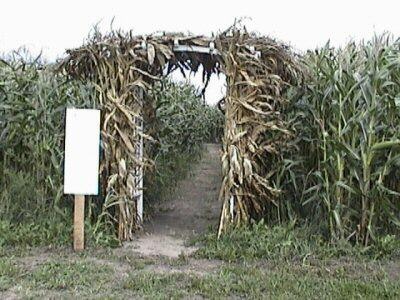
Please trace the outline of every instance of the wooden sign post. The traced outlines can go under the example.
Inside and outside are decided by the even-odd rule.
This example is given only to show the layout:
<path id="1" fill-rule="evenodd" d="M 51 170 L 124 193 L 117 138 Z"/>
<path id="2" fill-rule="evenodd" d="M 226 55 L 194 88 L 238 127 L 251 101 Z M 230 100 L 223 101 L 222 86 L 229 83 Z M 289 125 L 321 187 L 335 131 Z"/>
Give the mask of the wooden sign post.
<path id="1" fill-rule="evenodd" d="M 74 232 L 73 234 L 74 242 L 73 244 L 74 250 L 83 250 L 84 248 L 84 214 L 85 200 L 85 196 L 83 195 L 75 195 L 74 204 Z"/>
<path id="2" fill-rule="evenodd" d="M 64 176 L 64 194 L 74 194 L 74 217 L 73 246 L 75 251 L 79 251 L 84 249 L 84 217 L 85 195 L 98 195 L 99 159 L 100 135 L 100 111 L 92 109 L 75 109 L 71 108 L 66 111 L 65 151 Z"/>

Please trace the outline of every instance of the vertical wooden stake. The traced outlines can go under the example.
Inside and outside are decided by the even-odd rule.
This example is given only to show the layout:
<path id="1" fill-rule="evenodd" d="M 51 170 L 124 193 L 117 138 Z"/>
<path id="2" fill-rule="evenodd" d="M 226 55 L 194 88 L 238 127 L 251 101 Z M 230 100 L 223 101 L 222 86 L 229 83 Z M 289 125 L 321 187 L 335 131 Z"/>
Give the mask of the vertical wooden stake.
<path id="1" fill-rule="evenodd" d="M 73 232 L 74 238 L 74 244 L 73 246 L 75 251 L 80 251 L 84 249 L 84 216 L 85 196 L 83 195 L 75 195 L 74 212 L 74 234 Z"/>

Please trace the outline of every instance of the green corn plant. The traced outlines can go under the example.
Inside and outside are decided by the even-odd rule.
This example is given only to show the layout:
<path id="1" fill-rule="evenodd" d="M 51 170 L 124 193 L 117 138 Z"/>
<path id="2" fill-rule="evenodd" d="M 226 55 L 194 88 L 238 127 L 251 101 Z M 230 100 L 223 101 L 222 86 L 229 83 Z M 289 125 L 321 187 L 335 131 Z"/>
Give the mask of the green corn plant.
<path id="1" fill-rule="evenodd" d="M 67 201 L 62 201 L 62 184 L 64 137 L 64 109 L 69 106 L 82 107 L 95 107 L 95 100 L 89 87 L 75 82 L 68 82 L 65 77 L 53 74 L 50 65 L 46 65 L 38 59 L 29 61 L 22 58 L 17 54 L 0 61 L 0 194 L 0 217 L 15 222 L 21 222 L 29 218 L 34 219 L 38 216 L 57 211 L 62 212 L 62 208 L 69 207 Z"/>
<path id="2" fill-rule="evenodd" d="M 347 239 L 367 245 L 380 234 L 399 233 L 400 218 L 399 195 L 400 190 L 396 180 L 399 176 L 398 167 L 400 155 L 400 97 L 400 43 L 387 35 L 381 35 L 368 42 L 358 44 L 350 43 L 342 49 L 334 49 L 328 45 L 304 56 L 304 63 L 309 74 L 300 96 L 294 100 L 291 116 L 297 137 L 297 150 L 289 154 L 291 160 L 296 162 L 296 167 L 290 170 L 296 174 L 286 180 L 288 189 L 292 191 L 292 207 L 299 207 L 296 203 L 300 202 L 302 207 L 296 211 L 304 219 L 315 224 L 333 240 Z M 293 181 L 298 188 L 292 189 Z"/>

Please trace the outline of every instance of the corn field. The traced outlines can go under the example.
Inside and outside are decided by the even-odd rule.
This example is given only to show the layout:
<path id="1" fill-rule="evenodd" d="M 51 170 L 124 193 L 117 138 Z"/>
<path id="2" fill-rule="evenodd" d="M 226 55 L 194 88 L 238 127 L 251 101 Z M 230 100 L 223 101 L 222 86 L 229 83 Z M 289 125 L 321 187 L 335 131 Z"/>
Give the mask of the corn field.
<path id="1" fill-rule="evenodd" d="M 281 208 L 288 215 L 297 217 L 312 223 L 322 232 L 332 240 L 350 240 L 357 243 L 367 245 L 379 235 L 399 233 L 400 219 L 400 187 L 398 183 L 399 178 L 400 148 L 400 43 L 387 35 L 381 35 L 368 42 L 358 44 L 350 43 L 342 49 L 336 49 L 329 46 L 307 53 L 303 59 L 307 75 L 304 84 L 293 98 L 292 105 L 287 114 L 297 138 L 291 151 L 287 152 L 284 168 L 285 175 L 280 180 L 286 191 Z"/>
<path id="2" fill-rule="evenodd" d="M 67 82 L 65 77 L 55 76 L 50 67 L 46 69 L 39 59 L 27 61 L 16 54 L 6 60 L 0 60 L 0 182 L 1 186 L 0 213 L 1 218 L 10 218 L 15 222 L 19 222 L 27 218 L 34 218 L 39 215 L 57 211 L 63 215 L 62 208 L 67 206 L 63 199 L 62 178 L 63 163 L 64 111 L 67 106 L 84 107 L 95 107 L 95 100 L 89 86 L 76 82 Z M 20 189 L 12 188 L 16 182 L 22 182 Z"/>

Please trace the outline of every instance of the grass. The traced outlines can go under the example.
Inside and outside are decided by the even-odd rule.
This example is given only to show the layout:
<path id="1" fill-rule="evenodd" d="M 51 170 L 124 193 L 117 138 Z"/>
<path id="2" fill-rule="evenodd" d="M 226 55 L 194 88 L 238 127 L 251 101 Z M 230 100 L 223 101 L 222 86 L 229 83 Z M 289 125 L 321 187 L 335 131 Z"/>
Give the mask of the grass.
<path id="1" fill-rule="evenodd" d="M 339 270 L 332 274 L 325 272 L 321 273 L 311 268 L 303 267 L 296 270 L 293 266 L 289 265 L 278 268 L 270 269 L 244 264 L 245 265 L 230 265 L 222 267 L 216 274 L 202 276 L 193 274 L 175 273 L 164 274 L 148 273 L 131 274 L 129 279 L 124 283 L 123 288 L 150 299 L 178 299 L 183 297 L 198 296 L 213 299 L 224 297 L 240 297 L 256 299 L 267 298 L 300 298 L 304 299 L 329 298 L 345 299 L 363 297 L 374 299 L 383 297 L 392 298 L 400 296 L 400 283 L 387 279 L 384 274 L 376 277 L 354 277 Z"/>
<path id="2" fill-rule="evenodd" d="M 124 298 L 171 299 L 202 297 L 210 299 L 233 298 L 244 298 L 259 299 L 263 298 L 330 299 L 346 299 L 361 298 L 372 299 L 383 298 L 394 299 L 400 297 L 400 258 L 393 257 L 385 260 L 375 260 L 369 257 L 362 260 L 349 254 L 342 258 L 326 257 L 301 257 L 301 259 L 288 255 L 286 259 L 277 259 L 277 254 L 259 257 L 260 249 L 250 254 L 244 250 L 248 247 L 258 248 L 249 236 L 247 241 L 238 248 L 242 250 L 232 260 L 232 255 L 227 255 L 228 251 L 221 252 L 220 257 L 227 260 L 202 265 L 202 261 L 192 257 L 180 257 L 173 259 L 150 257 L 142 257 L 124 249 L 101 249 L 80 253 L 74 253 L 70 250 L 61 248 L 44 250 L 34 248 L 18 254 L 10 248 L 0 254 L 0 298 L 12 295 L 16 297 L 39 298 L 44 296 L 57 298 L 74 297 Z M 284 244 L 284 240 L 279 240 L 281 235 L 275 232 L 270 238 L 279 244 Z M 204 245 L 202 251 L 208 247 L 208 255 L 212 257 L 210 245 Z M 220 241 L 222 248 L 228 245 L 227 241 Z M 324 248 L 319 252 L 324 254 Z"/>
<path id="3" fill-rule="evenodd" d="M 15 223 L 5 220 L 0 220 L 0 248 L 7 248 L 11 247 L 21 249 L 41 246 L 52 247 L 71 245 L 72 241 L 73 228 L 72 219 L 72 211 L 69 217 L 63 217 L 55 213 L 46 215 L 36 220 L 25 220 L 20 223 Z M 101 227 L 97 228 L 87 220 L 85 224 L 86 247 L 115 247 L 120 245 L 120 243 L 109 229 Z"/>
<path id="4" fill-rule="evenodd" d="M 368 247 L 363 247 L 359 245 L 353 245 L 346 241 L 342 241 L 334 243 L 330 243 L 317 233 L 313 232 L 311 227 L 305 226 L 297 226 L 293 223 L 288 226 L 278 226 L 270 227 L 262 222 L 254 223 L 249 227 L 242 227 L 229 231 L 218 240 L 214 230 L 191 241 L 190 244 L 195 244 L 202 245 L 195 255 L 199 258 L 214 259 L 219 259 L 230 262 L 241 261 L 245 260 L 248 261 L 260 259 L 268 260 L 289 261 L 304 261 L 308 259 L 325 259 L 345 257 L 350 257 L 355 260 L 386 259 L 400 258 L 400 240 L 394 236 L 388 235 L 378 240 L 375 244 Z"/>
<path id="5" fill-rule="evenodd" d="M 12 286 L 13 284 L 14 279 L 20 275 L 20 269 L 14 264 L 10 258 L 9 259 L 0 257 L 0 292 L 6 290 Z"/>
<path id="6" fill-rule="evenodd" d="M 8 247 L 12 246 L 17 247 L 28 247 L 44 245 L 50 246 L 53 245 L 64 245 L 69 243 L 71 239 L 72 229 L 72 223 L 60 218 L 50 218 L 50 220 L 41 219 L 43 220 L 26 222 L 19 224 L 11 223 L 7 221 L 0 221 L 0 247 Z"/>
<path id="7" fill-rule="evenodd" d="M 113 276 L 113 272 L 111 268 L 107 266 L 94 264 L 89 261 L 67 262 L 52 261 L 41 265 L 36 269 L 24 280 L 33 288 L 51 290 L 67 290 L 76 291 L 83 290 L 87 293 L 95 293 L 102 289 L 103 286 L 110 283 L 109 278 Z"/>

